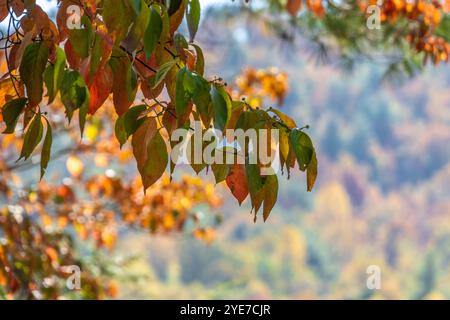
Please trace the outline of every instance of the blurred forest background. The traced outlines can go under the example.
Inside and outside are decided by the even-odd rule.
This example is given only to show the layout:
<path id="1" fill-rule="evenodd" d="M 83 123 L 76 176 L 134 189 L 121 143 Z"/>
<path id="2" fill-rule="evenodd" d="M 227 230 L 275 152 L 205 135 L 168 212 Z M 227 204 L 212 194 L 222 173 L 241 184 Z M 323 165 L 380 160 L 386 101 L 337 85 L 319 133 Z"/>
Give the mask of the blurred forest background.
<path id="1" fill-rule="evenodd" d="M 358 61 L 351 69 L 331 53 L 327 56 L 317 44 L 299 36 L 292 42 L 283 40 L 256 17 L 236 14 L 234 4 L 227 1 L 227 6 L 210 6 L 203 16 L 197 39 L 204 49 L 208 68 L 205 74 L 221 74 L 231 84 L 246 66 L 256 70 L 270 68 L 287 74 L 289 90 L 281 108 L 301 125 L 310 125 L 309 134 L 314 138 L 319 159 L 319 177 L 314 191 L 308 194 L 304 185 L 304 176 L 294 171 L 290 180 L 280 183 L 279 199 L 267 223 L 254 223 L 248 202 L 241 207 L 218 186 L 217 192 L 225 197 L 218 216 L 212 214 L 212 219 L 221 220 L 211 241 L 200 241 L 188 233 L 155 235 L 123 228 L 114 250 L 94 249 L 94 244 L 80 245 L 88 263 L 105 267 L 114 276 L 116 284 L 111 295 L 125 299 L 367 299 L 431 299 L 450 298 L 450 115 L 448 108 L 450 101 L 450 66 L 444 64 L 437 67 L 429 66 L 421 73 L 411 78 L 391 70 L 388 64 L 378 61 Z M 368 290 L 366 268 L 377 264 L 381 269 L 381 290 Z M 50 162 L 49 171 L 68 176 L 65 157 Z M 196 212 L 209 216 L 209 208 L 200 206 Z M 213 182 L 212 174 L 200 178 Z"/>
<path id="2" fill-rule="evenodd" d="M 316 141 L 320 164 L 318 184 L 312 194 L 306 194 L 301 176 L 294 173 L 289 182 L 280 183 L 280 197 L 268 223 L 253 223 L 249 205 L 237 208 L 235 201 L 229 198 L 221 209 L 224 218 L 214 241 L 208 244 L 185 236 L 155 237 L 130 233 L 118 245 L 118 253 L 135 253 L 139 258 L 129 266 L 129 273 L 145 277 L 120 282 L 120 298 L 180 299 L 215 298 L 223 299 L 266 298 L 281 299 L 328 298 L 366 299 L 450 298 L 450 123 L 449 104 L 450 66 L 427 67 L 423 73 L 411 78 L 394 73 L 386 75 L 387 65 L 376 61 L 359 62 L 350 72 L 331 53 L 324 64 L 315 44 L 297 36 L 294 44 L 278 39 L 257 20 L 233 14 L 233 9 L 210 9 L 204 20 L 198 40 L 208 50 L 206 57 L 210 68 L 206 73 L 214 73 L 216 68 L 227 72 L 226 79 L 232 81 L 246 65 L 257 69 L 271 66 L 287 73 L 290 88 L 282 110 L 299 120 L 299 125 L 311 124 L 310 133 Z M 366 285 L 368 265 L 378 265 L 381 269 L 382 286 L 380 290 L 368 290 Z"/>

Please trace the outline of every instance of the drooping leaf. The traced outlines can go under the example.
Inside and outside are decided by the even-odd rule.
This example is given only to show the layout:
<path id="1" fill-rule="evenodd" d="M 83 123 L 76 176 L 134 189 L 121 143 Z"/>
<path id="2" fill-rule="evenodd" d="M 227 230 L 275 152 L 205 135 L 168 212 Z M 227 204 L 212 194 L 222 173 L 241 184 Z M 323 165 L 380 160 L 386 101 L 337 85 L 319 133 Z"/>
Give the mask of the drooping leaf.
<path id="1" fill-rule="evenodd" d="M 0 22 L 1 22 L 8 16 L 9 12 L 7 2 L 7 0 L 0 0 Z"/>
<path id="2" fill-rule="evenodd" d="M 205 127 L 209 127 L 212 117 L 213 112 L 212 108 L 211 97 L 210 90 L 211 92 L 211 86 L 208 81 L 201 76 L 196 73 L 191 73 L 190 81 L 192 82 L 194 87 L 191 93 L 192 99 L 195 105 L 196 105 L 196 109 L 199 114 L 202 121 Z"/>
<path id="3" fill-rule="evenodd" d="M 247 164 L 245 165 L 247 180 L 250 194 L 252 194 L 256 195 L 262 189 L 264 185 L 263 180 L 260 173 L 260 169 L 257 164 Z"/>
<path id="4" fill-rule="evenodd" d="M 134 51 L 139 45 L 141 41 L 144 37 L 148 28 L 150 17 L 150 10 L 145 1 L 143 0 L 133 0 L 134 4 L 134 9 L 137 16 L 134 21 L 129 34 L 126 40 L 125 40 L 127 48 L 131 51 Z M 136 7 L 138 9 L 136 12 Z"/>
<path id="5" fill-rule="evenodd" d="M 114 106 L 117 113 L 120 116 L 127 111 L 134 101 L 136 96 L 137 90 L 137 76 L 127 55 L 121 55 L 110 60 L 110 65 L 113 72 L 113 87 L 112 89 Z"/>
<path id="6" fill-rule="evenodd" d="M 185 14 L 186 2 L 188 0 L 172 0 L 173 1 L 170 1 L 169 11 L 168 9 L 169 17 L 169 22 L 170 26 L 169 31 L 171 35 L 178 29 L 183 20 Z"/>
<path id="7" fill-rule="evenodd" d="M 49 49 L 47 45 L 43 40 L 39 42 L 35 42 L 27 46 L 23 55 L 20 67 L 19 69 L 21 78 L 25 85 L 30 106 L 32 107 L 36 106 L 41 102 L 43 93 L 43 73 L 45 69 L 49 55 Z"/>
<path id="8" fill-rule="evenodd" d="M 43 126 L 41 116 L 38 112 L 33 118 L 33 119 L 28 127 L 24 136 L 23 144 L 21 154 L 19 159 L 24 158 L 26 161 L 30 157 L 32 153 L 40 142 L 42 138 L 43 134 Z"/>
<path id="9" fill-rule="evenodd" d="M 128 33 L 128 31 L 135 18 L 136 14 L 133 8 L 128 0 L 116 0 L 112 1 L 103 1 L 103 11 L 102 16 L 110 34 L 111 34 L 114 40 L 114 43 L 118 44 L 125 38 Z"/>
<path id="10" fill-rule="evenodd" d="M 231 116 L 231 102 L 230 98 L 228 94 L 222 86 L 214 84 L 211 89 L 211 94 L 214 117 L 214 124 L 216 128 L 222 131 L 226 128 L 228 122 Z"/>
<path id="11" fill-rule="evenodd" d="M 144 191 L 153 184 L 163 175 L 168 163 L 168 154 L 165 142 L 161 135 L 157 129 L 157 124 L 155 118 L 146 118 L 144 122 L 133 135 L 132 138 L 133 153 L 137 162 L 137 166 L 141 176 L 144 188 Z"/>
<path id="12" fill-rule="evenodd" d="M 84 76 L 86 83 L 90 84 L 98 70 L 104 67 L 109 60 L 111 56 L 113 49 L 112 40 L 109 35 L 105 31 L 101 31 L 97 30 L 93 35 L 93 44 L 88 59 L 84 60 L 88 61 L 87 68 L 90 70 L 85 70 Z"/>
<path id="13" fill-rule="evenodd" d="M 150 17 L 147 28 L 145 32 L 144 39 L 144 51 L 146 55 L 147 59 L 149 59 L 151 55 L 154 51 L 159 40 L 161 36 L 163 28 L 163 22 L 162 18 L 160 14 L 157 10 L 155 6 L 152 6 L 150 10 Z"/>
<path id="14" fill-rule="evenodd" d="M 2 113 L 3 120 L 7 127 L 4 131 L 3 134 L 11 134 L 15 132 L 15 128 L 17 124 L 18 120 L 24 109 L 27 103 L 28 99 L 26 98 L 16 98 L 18 99 L 11 100 L 5 104 L 3 108 Z"/>
<path id="15" fill-rule="evenodd" d="M 245 165 L 236 163 L 230 168 L 230 171 L 226 179 L 226 183 L 234 197 L 238 200 L 239 204 L 241 205 L 243 201 L 248 197 L 249 192 L 246 175 L 245 170 Z"/>
<path id="16" fill-rule="evenodd" d="M 264 191 L 263 214 L 263 218 L 266 222 L 272 210 L 276 203 L 278 194 L 278 180 L 277 175 L 269 175 L 265 177 L 264 187 Z"/>
<path id="17" fill-rule="evenodd" d="M 200 19 L 201 12 L 200 1 L 198 0 L 188 0 L 188 2 L 186 10 L 186 15 L 187 23 L 190 35 L 190 40 L 192 43 L 198 30 Z"/>
<path id="18" fill-rule="evenodd" d="M 303 0 L 288 0 L 286 5 L 286 9 L 288 12 L 290 14 L 295 17 L 300 10 L 301 9 L 302 1 Z"/>
<path id="19" fill-rule="evenodd" d="M 64 74 L 63 79 L 60 90 L 61 94 L 61 100 L 65 107 L 67 116 L 70 122 L 72 117 L 75 110 L 79 109 L 79 121 L 81 134 L 83 134 L 86 117 L 88 110 L 90 98 L 90 94 L 88 89 L 84 81 L 79 72 L 75 71 L 66 71 Z"/>
<path id="20" fill-rule="evenodd" d="M 213 163 L 211 166 L 212 172 L 213 170 L 213 176 L 214 174 L 216 184 L 218 184 L 223 181 L 225 181 L 230 172 L 230 165 L 225 163 L 221 164 L 217 163 Z"/>
<path id="21" fill-rule="evenodd" d="M 305 171 L 310 163 L 313 157 L 314 153 L 314 147 L 310 138 L 307 134 L 302 131 L 298 129 L 292 129 L 290 136 L 290 140 L 298 162 L 300 170 Z"/>
<path id="22" fill-rule="evenodd" d="M 139 127 L 143 124 L 146 118 L 142 117 L 142 113 L 147 109 L 147 105 L 140 105 L 131 108 L 123 115 L 116 121 L 115 131 L 117 139 L 118 139 L 121 145 L 125 144 L 129 137 L 134 134 Z"/>
<path id="23" fill-rule="evenodd" d="M 49 161 L 50 161 L 52 142 L 53 139 L 52 134 L 52 129 L 50 123 L 46 117 L 44 117 L 45 120 L 47 125 L 47 129 L 41 153 L 40 174 L 40 179 L 42 179 L 47 169 Z"/>
<path id="24" fill-rule="evenodd" d="M 60 88 L 64 75 L 64 69 L 66 61 L 66 56 L 64 50 L 58 46 L 56 48 L 55 60 L 54 63 L 49 65 L 46 69 L 44 73 L 44 78 L 47 90 L 48 98 L 48 104 L 51 104 L 56 96 Z"/>
<path id="25" fill-rule="evenodd" d="M 202 50 L 199 46 L 195 44 L 191 44 L 194 48 L 196 52 L 196 62 L 194 70 L 200 75 L 202 76 L 204 75 L 205 65 L 204 55 Z"/>
<path id="26" fill-rule="evenodd" d="M 92 82 L 88 86 L 90 95 L 89 106 L 88 110 L 89 114 L 94 114 L 104 103 L 108 97 L 112 90 L 113 84 L 113 74 L 110 66 L 105 64 L 105 67 L 99 69 L 94 76 Z"/>
<path id="27" fill-rule="evenodd" d="M 317 177 L 318 171 L 318 162 L 316 152 L 314 151 L 311 162 L 309 164 L 307 168 L 307 191 L 310 192 L 311 192 L 313 188 Z"/>
<path id="28" fill-rule="evenodd" d="M 191 98 L 191 95 L 185 86 L 185 84 L 190 84 L 190 80 L 185 81 L 185 78 L 188 78 L 189 72 L 184 66 L 177 72 L 176 81 L 176 94 L 175 107 L 177 116 L 180 120 L 178 125 L 182 125 L 182 121 L 181 119 L 185 119 L 185 116 L 188 109 L 188 105 Z"/>

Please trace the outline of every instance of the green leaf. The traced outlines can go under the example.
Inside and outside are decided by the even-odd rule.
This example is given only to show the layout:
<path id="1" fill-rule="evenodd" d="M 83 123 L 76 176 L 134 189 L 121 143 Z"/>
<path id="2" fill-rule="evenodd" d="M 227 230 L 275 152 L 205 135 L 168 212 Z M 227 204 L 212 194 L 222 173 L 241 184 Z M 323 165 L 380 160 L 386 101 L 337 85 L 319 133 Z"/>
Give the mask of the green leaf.
<path id="1" fill-rule="evenodd" d="M 197 112 L 198 112 L 205 127 L 209 127 L 211 121 L 212 115 L 212 111 L 211 96 L 210 92 L 211 90 L 211 86 L 208 81 L 201 76 L 195 73 L 192 73 L 192 80 L 194 84 L 194 90 L 192 93 L 192 99 L 196 107 Z"/>
<path id="2" fill-rule="evenodd" d="M 64 69 L 66 62 L 66 56 L 64 50 L 58 46 L 56 48 L 56 57 L 55 62 L 52 66 L 51 63 L 46 69 L 44 73 L 44 80 L 46 85 L 48 96 L 48 104 L 51 104 L 56 96 L 60 88 L 64 75 Z"/>
<path id="3" fill-rule="evenodd" d="M 212 86 L 211 94 L 214 117 L 214 124 L 217 129 L 223 131 L 227 124 L 231 116 L 231 102 L 230 98 L 228 94 L 222 86 L 216 84 Z"/>
<path id="4" fill-rule="evenodd" d="M 52 143 L 53 138 L 52 137 L 52 129 L 50 123 L 46 117 L 44 117 L 45 120 L 47 125 L 47 129 L 41 153 L 40 174 L 40 179 L 42 179 L 45 173 L 49 163 L 50 159 Z"/>
<path id="5" fill-rule="evenodd" d="M 198 30 L 200 19 L 201 14 L 201 10 L 200 1 L 198 0 L 188 0 L 188 2 L 186 10 L 186 15 L 187 23 L 190 35 L 190 42 L 194 42 L 193 41 Z"/>
<path id="6" fill-rule="evenodd" d="M 4 105 L 2 112 L 3 119 L 7 127 L 2 134 L 11 134 L 15 132 L 15 128 L 17 124 L 18 119 L 23 111 L 27 103 L 28 99 L 26 98 L 16 98 L 18 99 L 11 100 Z"/>
<path id="7" fill-rule="evenodd" d="M 90 94 L 88 89 L 83 79 L 78 71 L 66 71 L 64 74 L 63 81 L 61 85 L 61 100 L 64 105 L 66 109 L 66 114 L 70 122 L 72 117 L 75 110 L 79 109 L 79 123 L 82 136 L 83 134 L 84 128 L 89 105 Z"/>
<path id="8" fill-rule="evenodd" d="M 152 6 L 150 14 L 150 18 L 148 24 L 144 37 L 144 51 L 148 60 L 155 49 L 157 44 L 160 39 L 162 33 L 163 27 L 163 21 L 161 16 L 157 10 L 155 6 Z"/>
<path id="9" fill-rule="evenodd" d="M 43 133 L 43 126 L 40 114 L 38 112 L 33 118 L 25 134 L 21 154 L 19 160 L 23 158 L 26 160 L 29 158 L 41 140 Z"/>
<path id="10" fill-rule="evenodd" d="M 176 34 L 175 35 L 173 40 L 174 44 L 174 45 L 177 51 L 180 55 L 183 54 L 183 49 L 188 49 L 189 47 L 189 45 L 187 41 L 184 36 L 178 33 Z"/>
<path id="11" fill-rule="evenodd" d="M 149 8 L 144 0 L 132 0 L 135 2 L 134 7 L 139 8 L 136 12 L 137 16 L 130 31 L 130 33 L 127 39 L 127 46 L 130 51 L 134 51 L 138 46 L 140 42 L 144 37 L 147 31 L 151 13 Z"/>
<path id="12" fill-rule="evenodd" d="M 90 23 L 89 19 L 82 19 L 83 25 L 84 23 L 85 28 L 77 29 L 71 29 L 68 31 L 69 35 L 69 40 L 76 55 L 83 59 L 88 57 L 93 38 L 94 36 L 91 23 Z"/>
<path id="13" fill-rule="evenodd" d="M 130 27 L 134 20 L 136 16 L 135 10 L 134 10 L 132 5 L 126 0 L 116 0 L 112 1 L 103 1 L 103 8 L 102 17 L 109 31 L 115 40 L 115 44 L 119 44 L 126 36 Z"/>
<path id="14" fill-rule="evenodd" d="M 120 144 L 120 149 L 126 143 L 129 136 L 127 135 L 124 124 L 124 118 L 125 117 L 121 116 L 116 120 L 115 127 L 115 135 Z"/>
<path id="15" fill-rule="evenodd" d="M 27 90 L 27 95 L 29 100 L 29 104 L 33 107 L 38 105 L 41 102 L 43 93 L 43 73 L 45 69 L 49 55 L 49 49 L 44 41 L 35 42 L 27 46 L 24 52 L 19 70 L 21 79 L 24 83 Z"/>
<path id="16" fill-rule="evenodd" d="M 230 165 L 228 164 L 223 164 L 213 163 L 211 166 L 215 179 L 216 184 L 218 184 L 226 179 L 230 171 Z"/>
<path id="17" fill-rule="evenodd" d="M 120 143 L 122 147 L 126 142 L 130 136 L 134 134 L 137 130 L 145 121 L 146 117 L 140 117 L 145 110 L 147 109 L 147 105 L 141 105 L 130 108 L 125 114 L 118 118 L 115 128 L 116 137 Z"/>
<path id="18" fill-rule="evenodd" d="M 189 80 L 185 81 L 189 73 L 185 66 L 177 72 L 176 81 L 175 108 L 178 119 L 184 119 L 184 116 L 188 108 L 188 104 L 191 96 L 185 87 L 185 83 L 189 85 Z"/>
<path id="19" fill-rule="evenodd" d="M 291 131 L 290 138 L 291 144 L 295 153 L 300 169 L 300 170 L 305 171 L 310 163 L 313 157 L 314 153 L 314 147 L 312 142 L 309 136 L 302 131 L 298 129 L 294 129 Z"/>
<path id="20" fill-rule="evenodd" d="M 202 76 L 204 75 L 205 65 L 204 55 L 202 50 L 199 46 L 195 44 L 191 44 L 194 48 L 196 52 L 197 59 L 196 60 L 195 70 L 198 74 Z"/>
<path id="21" fill-rule="evenodd" d="M 167 75 L 172 68 L 177 64 L 178 60 L 177 59 L 173 59 L 169 61 L 160 66 L 160 67 L 155 76 L 154 84 L 152 88 L 154 89 L 155 88 L 163 81 L 164 81 Z"/>
<path id="22" fill-rule="evenodd" d="M 248 185 L 250 194 L 256 194 L 263 188 L 264 184 L 263 185 L 263 180 L 260 174 L 260 170 L 257 164 L 246 164 L 245 169 L 246 167 L 246 172 Z"/>

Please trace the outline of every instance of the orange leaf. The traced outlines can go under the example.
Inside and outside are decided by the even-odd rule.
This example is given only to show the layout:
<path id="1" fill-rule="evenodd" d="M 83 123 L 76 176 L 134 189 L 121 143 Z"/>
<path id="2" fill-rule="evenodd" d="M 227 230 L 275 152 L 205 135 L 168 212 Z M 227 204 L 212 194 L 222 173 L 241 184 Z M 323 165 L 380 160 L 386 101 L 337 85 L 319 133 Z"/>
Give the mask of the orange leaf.
<path id="1" fill-rule="evenodd" d="M 7 0 L 0 0 L 0 22 L 4 20 L 8 15 L 8 13 Z"/>
<path id="2" fill-rule="evenodd" d="M 241 205 L 248 195 L 249 191 L 246 177 L 245 168 L 243 164 L 239 164 L 235 163 L 231 168 L 230 172 L 226 179 L 227 184 L 234 197 L 238 200 L 239 204 Z"/>
<path id="3" fill-rule="evenodd" d="M 106 65 L 97 71 L 93 77 L 91 82 L 87 81 L 89 77 L 89 68 L 82 68 L 84 72 L 82 74 L 88 86 L 90 93 L 90 98 L 89 113 L 94 114 L 104 103 L 108 97 L 112 90 L 113 84 L 113 74 L 111 69 L 109 65 Z"/>
<path id="4" fill-rule="evenodd" d="M 292 16 L 296 16 L 299 11 L 301 8 L 302 4 L 302 0 L 288 0 L 286 7 L 286 9 Z"/>

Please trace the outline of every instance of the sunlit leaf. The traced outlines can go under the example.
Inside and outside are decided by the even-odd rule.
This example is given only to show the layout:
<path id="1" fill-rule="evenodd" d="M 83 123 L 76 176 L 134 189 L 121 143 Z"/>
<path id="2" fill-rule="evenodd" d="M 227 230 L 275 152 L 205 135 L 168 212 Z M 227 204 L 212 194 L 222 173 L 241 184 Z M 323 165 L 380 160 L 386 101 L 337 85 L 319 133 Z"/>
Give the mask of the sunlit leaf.
<path id="1" fill-rule="evenodd" d="M 47 169 L 51 154 L 52 140 L 53 140 L 51 124 L 50 123 L 46 117 L 44 117 L 45 120 L 47 125 L 47 129 L 41 153 L 40 174 L 40 178 L 42 179 Z"/>
<path id="2" fill-rule="evenodd" d="M 44 78 L 47 90 L 48 98 L 48 104 L 52 103 L 59 90 L 64 77 L 64 69 L 66 61 L 66 56 L 63 49 L 57 46 L 56 51 L 56 55 L 55 62 L 47 67 L 44 73 Z"/>
<path id="3" fill-rule="evenodd" d="M 186 11 L 186 17 L 189 31 L 190 35 L 190 41 L 192 42 L 194 39 L 198 29 L 199 25 L 201 12 L 200 1 L 198 0 L 188 0 Z"/>

